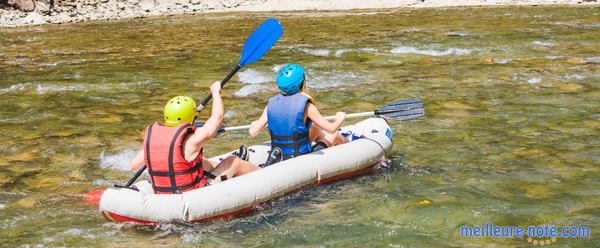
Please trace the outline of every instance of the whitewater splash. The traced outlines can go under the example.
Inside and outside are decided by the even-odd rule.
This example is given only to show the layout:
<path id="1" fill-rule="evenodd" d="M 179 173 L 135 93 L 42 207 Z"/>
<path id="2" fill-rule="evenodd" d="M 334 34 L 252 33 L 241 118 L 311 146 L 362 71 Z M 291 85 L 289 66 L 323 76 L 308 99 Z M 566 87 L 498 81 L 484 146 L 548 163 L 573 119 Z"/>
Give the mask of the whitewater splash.
<path id="1" fill-rule="evenodd" d="M 234 94 L 235 96 L 240 97 L 246 97 L 252 95 L 261 91 L 270 89 L 270 87 L 266 85 L 267 83 L 274 82 L 275 74 L 271 72 L 264 72 L 251 69 L 247 69 L 238 73 L 238 78 L 241 83 L 246 85 L 236 92 Z"/>
<path id="2" fill-rule="evenodd" d="M 349 86 L 357 84 L 363 83 L 371 78 L 371 75 L 359 74 L 352 72 L 343 72 L 335 71 L 321 72 L 317 72 L 313 70 L 309 70 L 307 78 L 307 86 L 310 88 L 320 89 L 336 87 L 345 86 Z"/>
<path id="3" fill-rule="evenodd" d="M 240 97 L 246 97 L 257 93 L 261 91 L 270 89 L 271 88 L 266 85 L 262 84 L 250 84 L 252 85 L 247 85 L 241 88 L 241 89 L 234 93 L 235 96 Z"/>
<path id="4" fill-rule="evenodd" d="M 320 49 L 304 48 L 300 48 L 299 50 L 305 53 L 310 55 L 324 57 L 329 56 L 329 55 L 331 51 L 328 49 Z"/>
<path id="5" fill-rule="evenodd" d="M 595 56 L 597 57 L 586 57 L 582 59 L 587 63 L 593 63 L 600 64 L 600 56 Z"/>
<path id="6" fill-rule="evenodd" d="M 100 161 L 100 167 L 104 169 L 112 169 L 124 171 L 129 171 L 129 165 L 130 161 L 134 158 L 138 151 L 128 149 L 114 154 L 105 154 L 105 152 L 102 152 L 99 157 Z"/>
<path id="7" fill-rule="evenodd" d="M 259 84 L 263 83 L 274 82 L 275 75 L 271 73 L 266 73 L 251 69 L 247 69 L 243 71 L 242 71 L 237 74 L 239 81 L 243 84 Z"/>
<path id="8" fill-rule="evenodd" d="M 132 89 L 136 87 L 143 87 L 153 84 L 149 81 L 141 81 L 137 82 L 120 83 L 112 84 L 89 84 L 81 83 L 83 84 L 63 85 L 57 85 L 37 83 L 23 83 L 12 85 L 6 88 L 0 89 L 0 94 L 14 93 L 19 92 L 31 92 L 39 94 L 43 94 L 57 92 L 81 91 L 85 92 L 97 90 L 122 89 L 120 90 Z M 78 74 L 75 74 L 74 78 L 78 78 Z"/>
<path id="9" fill-rule="evenodd" d="M 569 75 L 565 75 L 564 78 L 568 80 L 578 80 L 578 81 L 586 79 L 586 76 L 578 74 L 567 74 Z"/>
<path id="10" fill-rule="evenodd" d="M 393 48 L 390 52 L 394 54 L 416 54 L 432 56 L 442 56 L 455 55 L 462 56 L 471 54 L 473 50 L 461 48 L 449 48 L 440 50 L 432 49 L 419 49 L 414 47 L 406 46 L 398 46 L 400 47 Z"/>
<path id="11" fill-rule="evenodd" d="M 378 50 L 374 48 L 367 48 L 353 49 L 349 49 L 343 48 L 345 49 L 340 49 L 336 50 L 334 54 L 335 54 L 336 57 L 340 57 L 344 54 L 350 52 L 357 52 L 374 53 L 378 51 Z"/>
<path id="12" fill-rule="evenodd" d="M 539 77 L 536 77 L 532 78 L 528 80 L 527 79 L 527 83 L 532 84 L 537 84 L 542 82 L 542 79 Z"/>
<path id="13" fill-rule="evenodd" d="M 494 59 L 493 62 L 495 64 L 508 64 L 511 60 L 512 59 L 502 58 L 497 58 L 499 59 Z"/>
<path id="14" fill-rule="evenodd" d="M 276 75 L 286 64 L 275 64 L 271 69 L 271 71 L 264 71 L 252 69 L 247 69 L 238 73 L 238 79 L 244 86 L 234 93 L 235 96 L 240 97 L 247 97 L 258 93 L 262 91 L 277 91 L 276 86 L 274 86 Z M 332 70 L 317 70 L 309 68 L 306 68 L 306 80 L 309 88 L 321 89 L 334 87 L 338 87 L 342 85 L 353 85 L 362 83 L 371 78 L 371 75 L 363 75 L 352 72 L 343 72 Z M 359 49 L 340 49 L 336 51 L 336 56 L 339 56 L 344 53 L 351 51 L 376 52 L 378 49 L 370 48 L 363 48 Z"/>
<path id="15" fill-rule="evenodd" d="M 465 37 L 468 36 L 468 33 L 460 31 L 450 31 L 447 33 L 447 37 L 448 36 Z"/>
<path id="16" fill-rule="evenodd" d="M 543 41 L 535 40 L 537 41 L 533 41 L 532 44 L 534 45 L 548 47 L 554 47 L 555 45 L 555 44 L 551 42 Z"/>

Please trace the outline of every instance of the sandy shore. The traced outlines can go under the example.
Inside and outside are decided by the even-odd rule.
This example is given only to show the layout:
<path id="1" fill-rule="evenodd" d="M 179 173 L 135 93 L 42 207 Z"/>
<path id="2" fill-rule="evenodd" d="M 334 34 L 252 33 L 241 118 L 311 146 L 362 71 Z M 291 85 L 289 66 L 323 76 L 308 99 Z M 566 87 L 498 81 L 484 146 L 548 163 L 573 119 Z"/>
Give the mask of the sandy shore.
<path id="1" fill-rule="evenodd" d="M 60 1 L 36 0 L 8 0 L 8 4 L 3 5 L 0 0 L 0 27 L 13 27 L 33 25 L 71 23 L 94 20 L 108 20 L 138 18 L 149 16 L 214 12 L 249 11 L 283 11 L 306 10 L 338 10 L 361 9 L 407 8 L 446 7 L 467 6 L 531 5 L 575 5 L 600 6 L 600 0 L 374 0 L 370 1 L 364 0 L 304 0 L 300 1 L 284 0 L 152 0 L 70 0 Z"/>

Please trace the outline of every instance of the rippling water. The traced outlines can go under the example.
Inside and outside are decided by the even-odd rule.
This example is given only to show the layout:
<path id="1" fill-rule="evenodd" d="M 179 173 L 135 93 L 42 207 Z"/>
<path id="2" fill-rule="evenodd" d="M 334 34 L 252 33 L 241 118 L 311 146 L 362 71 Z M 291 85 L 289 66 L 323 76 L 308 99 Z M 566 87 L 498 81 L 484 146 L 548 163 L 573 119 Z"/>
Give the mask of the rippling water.
<path id="1" fill-rule="evenodd" d="M 287 246 L 296 245 L 421 247 L 506 245 L 527 246 L 527 239 L 460 238 L 460 225 L 590 225 L 592 238 L 558 239 L 554 245 L 581 247 L 600 246 L 596 233 L 600 228 L 600 8 L 536 7 L 496 7 L 343 12 L 198 15 L 0 30 L 0 129 L 0 207 L 0 239 L 4 247 L 26 246 Z M 227 126 L 246 124 L 257 118 L 274 90 L 272 83 L 276 70 L 286 63 L 302 63 L 307 69 L 309 90 L 325 115 L 341 110 L 351 113 L 371 110 L 398 98 L 421 98 L 426 104 L 427 116 L 413 122 L 391 123 L 395 133 L 392 169 L 349 180 L 304 190 L 267 205 L 262 211 L 236 218 L 195 225 L 166 224 L 151 228 L 109 223 L 97 215 L 97 207 L 85 205 L 80 196 L 91 189 L 125 181 L 133 174 L 126 171 L 126 164 L 140 145 L 143 127 L 160 117 L 162 104 L 173 95 L 186 94 L 198 99 L 205 96 L 212 81 L 221 79 L 237 61 L 244 39 L 263 19 L 277 15 L 286 30 L 282 40 L 260 61 L 241 71 L 224 89 Z M 243 133 L 223 134 L 205 150 L 212 155 L 266 139 L 266 134 L 252 140 Z"/>

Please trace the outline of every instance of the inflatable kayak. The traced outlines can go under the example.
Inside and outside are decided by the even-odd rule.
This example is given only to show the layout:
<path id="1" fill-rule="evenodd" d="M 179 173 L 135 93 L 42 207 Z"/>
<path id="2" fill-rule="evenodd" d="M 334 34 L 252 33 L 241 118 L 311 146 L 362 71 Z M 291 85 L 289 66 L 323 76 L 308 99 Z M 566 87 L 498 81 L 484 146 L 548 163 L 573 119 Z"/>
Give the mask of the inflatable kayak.
<path id="1" fill-rule="evenodd" d="M 201 222 L 232 216 L 253 210 L 264 203 L 312 184 L 321 184 L 365 174 L 377 167 L 385 158 L 386 153 L 392 148 L 392 131 L 384 119 L 375 117 L 341 128 L 340 132 L 351 142 L 283 161 L 251 173 L 209 186 L 179 194 L 154 194 L 150 183 L 146 179 L 135 184 L 139 191 L 128 188 L 109 188 L 101 196 L 99 206 L 101 215 L 113 222 L 135 222 L 145 224 L 169 222 Z M 270 144 L 266 142 L 249 147 L 250 163 L 261 164 L 267 160 Z M 218 162 L 232 153 L 227 153 L 210 159 Z"/>

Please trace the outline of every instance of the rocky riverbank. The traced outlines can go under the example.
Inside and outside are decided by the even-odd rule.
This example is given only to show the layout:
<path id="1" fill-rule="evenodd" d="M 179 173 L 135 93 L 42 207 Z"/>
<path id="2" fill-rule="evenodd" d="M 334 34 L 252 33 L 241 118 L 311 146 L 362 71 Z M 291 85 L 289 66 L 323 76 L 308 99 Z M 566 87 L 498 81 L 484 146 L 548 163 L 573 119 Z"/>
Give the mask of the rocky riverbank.
<path id="1" fill-rule="evenodd" d="M 213 12 L 242 11 L 278 11 L 301 10 L 328 10 L 382 8 L 418 7 L 439 7 L 493 5 L 536 5 L 557 4 L 580 5 L 600 5 L 600 0 L 383 0 L 375 1 L 353 0 L 340 1 L 334 0 L 306 0 L 302 1 L 282 0 L 0 0 L 0 27 L 10 27 L 46 24 L 51 23 L 56 24 L 96 20 L 107 20 L 137 18 L 148 16 Z"/>

